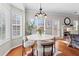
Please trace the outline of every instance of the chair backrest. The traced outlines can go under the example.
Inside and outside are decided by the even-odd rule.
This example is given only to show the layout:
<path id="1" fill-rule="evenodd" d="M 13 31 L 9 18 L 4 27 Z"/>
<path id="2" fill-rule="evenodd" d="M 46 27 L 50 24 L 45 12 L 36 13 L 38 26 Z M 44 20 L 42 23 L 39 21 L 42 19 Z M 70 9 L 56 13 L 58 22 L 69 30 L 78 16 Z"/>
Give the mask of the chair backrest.
<path id="1" fill-rule="evenodd" d="M 53 42 L 48 42 L 50 43 L 43 43 L 40 45 L 45 46 L 49 47 L 53 45 Z"/>
<path id="2" fill-rule="evenodd" d="M 47 41 L 41 41 L 41 45 L 44 46 L 42 45 L 50 46 L 54 44 L 54 40 L 47 40 L 49 41 L 45 40 Z"/>
<path id="3" fill-rule="evenodd" d="M 24 47 L 31 47 L 34 43 L 34 41 L 29 40 L 24 42 Z"/>
<path id="4" fill-rule="evenodd" d="M 48 42 L 45 42 L 41 43 L 41 46 L 43 46 L 43 56 L 45 56 L 50 55 L 48 54 L 51 53 L 52 56 L 53 54 L 53 46 L 54 42 L 52 41 Z M 45 53 L 45 48 L 49 48 L 51 47 L 52 48 L 50 52 L 48 53 L 46 51 Z M 49 50 L 50 50 L 51 49 L 49 49 Z"/>

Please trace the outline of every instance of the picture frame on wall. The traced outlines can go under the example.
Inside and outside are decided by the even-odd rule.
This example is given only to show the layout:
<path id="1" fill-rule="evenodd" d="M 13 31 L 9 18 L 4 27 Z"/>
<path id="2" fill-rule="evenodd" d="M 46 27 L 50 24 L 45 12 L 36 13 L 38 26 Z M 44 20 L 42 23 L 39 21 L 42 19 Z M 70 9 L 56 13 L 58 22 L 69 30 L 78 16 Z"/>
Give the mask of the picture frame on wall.
<path id="1" fill-rule="evenodd" d="M 70 25 L 71 23 L 71 19 L 68 17 L 67 16 L 64 20 L 64 24 L 66 25 Z"/>

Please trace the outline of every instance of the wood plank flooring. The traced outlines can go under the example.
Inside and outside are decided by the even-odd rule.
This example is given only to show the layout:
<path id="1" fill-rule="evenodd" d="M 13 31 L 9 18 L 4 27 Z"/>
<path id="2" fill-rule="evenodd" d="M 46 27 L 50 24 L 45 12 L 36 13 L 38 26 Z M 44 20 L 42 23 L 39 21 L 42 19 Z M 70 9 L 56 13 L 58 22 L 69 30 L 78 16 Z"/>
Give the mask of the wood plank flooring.
<path id="1" fill-rule="evenodd" d="M 11 50 L 6 56 L 23 56 L 21 55 L 25 54 L 25 52 L 23 53 L 22 53 L 24 48 L 23 48 L 22 44 L 21 46 L 19 46 Z M 25 50 L 26 52 L 30 50 L 32 49 L 30 48 L 25 48 Z"/>
<path id="2" fill-rule="evenodd" d="M 67 46 L 68 45 L 62 42 L 64 41 L 61 40 L 59 40 L 55 43 L 58 44 L 59 47 L 58 48 L 59 52 L 60 50 L 64 56 L 79 56 L 79 49 L 75 48 L 74 48 Z"/>
<path id="3" fill-rule="evenodd" d="M 22 56 L 22 46 L 18 46 L 20 47 L 17 47 L 11 50 L 6 56 Z"/>
<path id="4" fill-rule="evenodd" d="M 59 43 L 59 49 L 62 53 L 64 56 L 79 56 L 79 49 L 73 48 L 66 46 L 66 44 L 63 44 L 62 41 L 59 41 L 60 45 Z M 23 50 L 22 46 L 19 46 L 15 48 L 10 51 L 6 56 L 22 56 L 22 50 Z M 26 51 L 28 51 L 32 48 L 27 48 Z"/>

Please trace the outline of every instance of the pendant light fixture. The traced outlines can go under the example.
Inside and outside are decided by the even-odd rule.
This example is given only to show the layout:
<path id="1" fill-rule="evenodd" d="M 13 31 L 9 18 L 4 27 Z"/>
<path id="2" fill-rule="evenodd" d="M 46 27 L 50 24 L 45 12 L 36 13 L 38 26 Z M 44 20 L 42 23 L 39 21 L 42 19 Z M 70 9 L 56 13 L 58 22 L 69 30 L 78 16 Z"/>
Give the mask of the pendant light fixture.
<path id="1" fill-rule="evenodd" d="M 41 3 L 40 2 L 40 7 L 39 12 L 35 14 L 35 17 L 38 18 L 44 18 L 42 19 L 47 18 L 47 14 L 46 13 L 42 11 Z"/>

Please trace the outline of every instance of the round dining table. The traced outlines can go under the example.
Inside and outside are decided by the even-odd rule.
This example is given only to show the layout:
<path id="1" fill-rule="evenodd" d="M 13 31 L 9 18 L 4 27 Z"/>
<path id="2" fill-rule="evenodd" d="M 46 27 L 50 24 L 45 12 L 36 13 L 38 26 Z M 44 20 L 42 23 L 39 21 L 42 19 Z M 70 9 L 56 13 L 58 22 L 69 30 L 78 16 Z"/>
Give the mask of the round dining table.
<path id="1" fill-rule="evenodd" d="M 43 40 L 48 40 L 53 38 L 53 36 L 51 35 L 45 34 L 39 35 L 41 34 L 34 34 L 30 35 L 27 35 L 27 39 L 30 40 L 36 40 L 34 41 Z"/>
<path id="2" fill-rule="evenodd" d="M 38 46 L 39 46 L 38 42 L 44 40 L 49 40 L 54 38 L 54 36 L 46 34 L 41 34 L 43 35 L 37 34 L 31 34 L 33 35 L 28 35 L 26 36 L 28 40 L 32 40 L 37 42 L 37 52 L 38 50 L 37 57 L 39 53 L 38 48 L 39 50 Z"/>

